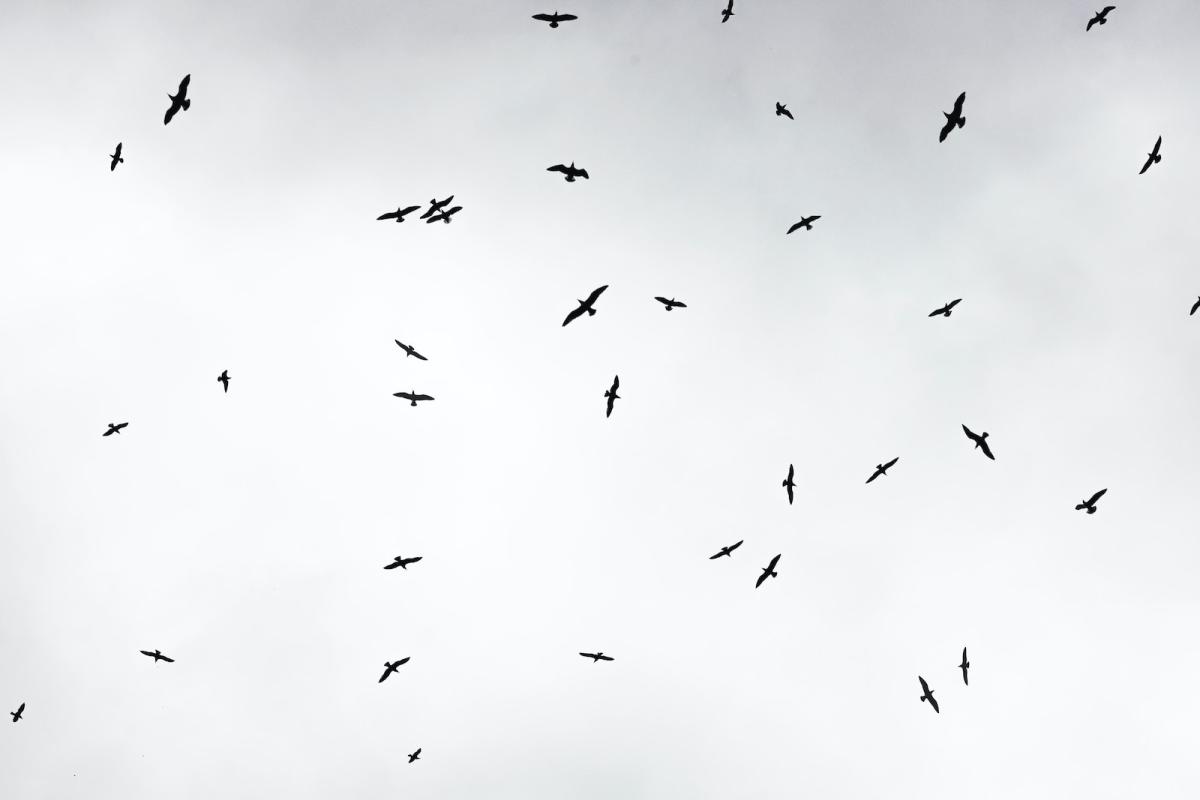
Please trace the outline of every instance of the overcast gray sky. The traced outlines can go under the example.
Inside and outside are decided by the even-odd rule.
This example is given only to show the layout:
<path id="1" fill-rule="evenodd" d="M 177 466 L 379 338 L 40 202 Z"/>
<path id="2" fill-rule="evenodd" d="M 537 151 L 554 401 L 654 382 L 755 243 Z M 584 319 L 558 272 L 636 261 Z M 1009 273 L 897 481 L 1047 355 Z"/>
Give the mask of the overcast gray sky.
<path id="1" fill-rule="evenodd" d="M 6 2 L 0 27 L 0 364 L 0 706 L 29 705 L 20 724 L 0 724 L 0 796 L 7 798 L 284 798 L 1189 797 L 1200 780 L 1197 615 L 1200 352 L 1196 223 L 1200 7 L 1193 2 L 1121 2 L 1103 28 L 1083 29 L 1100 2 L 735 2 L 736 17 L 720 24 L 721 0 L 563 3 L 581 19 L 552 31 L 529 15 L 555 8 L 511 2 Z M 375 222 L 378 213 L 453 193 L 464 209 L 450 226 Z M 193 106 L 163 127 L 166 96 L 188 72 Z M 942 114 L 965 89 L 967 126 L 938 144 Z M 597 316 L 560 327 L 576 300 L 604 283 Z M 959 424 L 990 432 L 995 463 L 973 451 Z M 592 178 L 569 185 L 544 168 L 574 159 Z M 623 397 L 606 420 L 602 394 L 617 373 Z M 390 393 L 414 388 L 438 399 L 413 409 Z M 918 673 L 936 689 L 941 715 L 919 702 Z M 1110 490 L 1092 517 L 1072 506 L 1101 487 Z M 758 570 L 779 552 L 779 577 L 754 590 Z M 790 508 L 779 482 L 795 462 L 798 499 Z M 425 556 L 405 572 L 380 569 L 397 554 Z M 874 464 L 898 456 L 890 475 L 864 487 Z M 954 297 L 965 298 L 949 320 L 925 315 Z M 783 233 L 805 214 L 823 215 L 811 232 Z M 652 298 L 660 293 L 689 303 L 668 316 Z M 1136 174 L 1159 134 L 1164 160 Z M 392 339 L 416 345 L 430 361 L 406 360 Z M 136 651 L 158 647 L 178 661 L 155 665 Z M 968 688 L 955 668 L 966 645 L 973 665 Z M 575 653 L 598 648 L 617 660 L 595 666 Z M 379 686 L 384 660 L 413 659 Z M 110 173 L 106 154 L 121 140 L 126 162 Z M 745 538 L 731 560 L 706 557 Z"/>

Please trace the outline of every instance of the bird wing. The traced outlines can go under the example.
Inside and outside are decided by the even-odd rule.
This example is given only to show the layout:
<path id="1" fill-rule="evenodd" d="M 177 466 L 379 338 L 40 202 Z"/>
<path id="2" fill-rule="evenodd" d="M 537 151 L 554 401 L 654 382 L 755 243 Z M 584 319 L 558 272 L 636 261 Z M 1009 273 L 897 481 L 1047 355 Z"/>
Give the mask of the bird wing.
<path id="1" fill-rule="evenodd" d="M 787 491 L 789 501 L 789 505 L 793 504 L 794 500 L 794 494 L 793 485 L 790 483 L 785 483 L 785 487 Z"/>
<path id="2" fill-rule="evenodd" d="M 783 116 L 787 116 L 790 119 L 794 120 L 794 116 L 788 109 L 784 108 L 781 112 Z"/>
<path id="3" fill-rule="evenodd" d="M 1144 174 L 1149 168 L 1153 162 L 1153 155 L 1149 156 L 1138 174 Z"/>
<path id="4" fill-rule="evenodd" d="M 728 548 L 731 553 L 734 549 L 735 550 L 743 544 L 744 540 L 739 540 L 738 542 Z"/>
<path id="5" fill-rule="evenodd" d="M 554 165 L 554 166 L 547 168 L 547 171 L 559 172 L 561 173 L 568 174 L 568 169 L 565 165 L 559 164 Z"/>
<path id="6" fill-rule="evenodd" d="M 876 469 L 871 476 L 867 479 L 866 483 L 868 484 L 874 481 L 878 476 L 882 474 L 882 470 Z"/>
<path id="7" fill-rule="evenodd" d="M 1194 315 L 1199 308 L 1200 310 L 1200 299 L 1198 299 L 1191 308 L 1189 315 Z"/>
<path id="8" fill-rule="evenodd" d="M 781 554 L 777 554 L 771 561 L 768 566 L 768 571 L 773 571 L 776 566 L 781 558 Z"/>
<path id="9" fill-rule="evenodd" d="M 387 212 L 377 217 L 377 220 L 381 221 L 396 218 L 400 214 L 397 212 Z"/>
<path id="10" fill-rule="evenodd" d="M 188 87 L 190 82 L 190 74 L 187 74 L 181 81 L 178 88 L 178 93 L 186 93 Z"/>
<path id="11" fill-rule="evenodd" d="M 654 299 L 665 305 L 670 305 L 670 301 L 663 297 L 659 296 L 655 296 Z M 1200 301 L 1197 302 L 1200 303 Z"/>
<path id="12" fill-rule="evenodd" d="M 155 653 L 143 650 L 138 651 L 144 655 L 150 657 L 154 657 Z"/>
<path id="13" fill-rule="evenodd" d="M 928 701 L 934 709 L 936 713 L 940 713 L 940 709 L 938 703 L 934 697 L 931 694 L 928 698 Z"/>
<path id="14" fill-rule="evenodd" d="M 604 285 L 594 290 L 585 301 L 586 305 L 591 306 L 608 287 L 608 285 Z"/>
<path id="15" fill-rule="evenodd" d="M 578 16 L 571 14 L 562 14 L 558 16 L 558 21 L 569 21 L 576 20 Z"/>
<path id="16" fill-rule="evenodd" d="M 22 714 L 25 709 L 26 705 L 24 702 L 22 702 L 16 712 L 18 716 Z"/>
<path id="17" fill-rule="evenodd" d="M 433 397 L 425 394 L 421 394 L 417 395 L 413 395 L 411 399 L 420 401 L 424 400 L 428 400 L 430 401 L 435 399 Z"/>
<path id="18" fill-rule="evenodd" d="M 160 659 L 169 663 L 174 663 L 174 659 L 160 654 L 159 657 Z"/>
<path id="19" fill-rule="evenodd" d="M 806 224 L 802 221 L 794 224 L 787 229 L 787 234 L 790 234 L 798 229 L 802 228 Z"/>
<path id="20" fill-rule="evenodd" d="M 960 94 L 956 100 L 952 113 L 955 118 L 961 117 L 966 94 L 965 91 Z"/>
<path id="21" fill-rule="evenodd" d="M 709 560 L 713 560 L 721 557 L 728 554 L 728 551 L 723 548 L 720 552 L 709 557 Z"/>
<path id="22" fill-rule="evenodd" d="M 411 657 L 406 657 L 402 659 L 401 659 L 397 662 L 397 666 L 403 665 L 409 662 Z"/>
<path id="23" fill-rule="evenodd" d="M 585 312 L 586 308 L 583 306 L 579 306 L 571 311 L 561 325 L 565 327 L 565 326 Z"/>
<path id="24" fill-rule="evenodd" d="M 383 569 L 388 570 L 394 569 L 400 566 L 400 562 L 394 562 L 384 566 Z"/>
<path id="25" fill-rule="evenodd" d="M 1086 27 L 1085 32 L 1090 30 L 1099 20 L 1102 16 L 1098 13 L 1089 20 Z"/>
<path id="26" fill-rule="evenodd" d="M 974 441 L 979 441 L 979 437 L 975 434 L 963 424 L 962 425 L 963 429 L 968 438 L 972 439 Z"/>
<path id="27" fill-rule="evenodd" d="M 946 309 L 952 309 L 963 300 L 960 298 L 952 301 L 946 305 Z"/>
<path id="28" fill-rule="evenodd" d="M 114 429 L 119 430 L 123 429 L 128 426 L 129 422 L 124 422 L 126 423 L 121 423 L 116 425 Z"/>
<path id="29" fill-rule="evenodd" d="M 944 142 L 950 131 L 955 127 L 955 123 L 949 117 L 941 129 L 939 136 L 939 142 Z"/>
<path id="30" fill-rule="evenodd" d="M 618 390 L 619 386 L 619 376 L 614 376 L 614 380 L 610 391 L 614 393 Z"/>
<path id="31" fill-rule="evenodd" d="M 789 464 L 789 468 L 788 475 L 786 483 L 790 483 L 793 482 L 794 476 L 794 464 Z"/>
<path id="32" fill-rule="evenodd" d="M 674 301 L 674 306 L 679 307 L 686 308 L 687 306 L 686 304 L 680 301 Z"/>
<path id="33" fill-rule="evenodd" d="M 928 317 L 932 317 L 944 314 L 948 309 L 947 305 L 933 311 L 928 314 Z"/>
<path id="34" fill-rule="evenodd" d="M 1162 136 L 1160 135 L 1157 139 L 1152 151 L 1153 154 L 1158 155 L 1159 151 L 1162 141 Z"/>
<path id="35" fill-rule="evenodd" d="M 419 748 L 412 754 L 414 757 L 419 756 L 423 749 Z"/>
<path id="36" fill-rule="evenodd" d="M 921 685 L 923 693 L 928 696 L 929 694 L 929 689 L 928 685 L 926 681 L 923 677 L 919 676 L 919 681 Z"/>
<path id="37" fill-rule="evenodd" d="M 392 667 L 387 666 L 384 673 L 383 673 L 378 682 L 381 683 L 394 671 Z"/>
<path id="38" fill-rule="evenodd" d="M 1110 5 L 1103 8 L 1101 13 L 1107 15 L 1110 11 L 1115 10 L 1115 6 Z"/>
<path id="39" fill-rule="evenodd" d="M 596 656 L 592 653 L 580 652 L 579 655 L 590 658 L 595 658 Z"/>
<path id="40" fill-rule="evenodd" d="M 402 398 L 412 400 L 416 399 L 415 395 L 405 392 L 398 392 L 393 394 L 393 396 Z"/>
<path id="41" fill-rule="evenodd" d="M 769 570 L 764 570 L 760 575 L 756 581 L 756 588 L 760 587 L 769 575 Z"/>
<path id="42" fill-rule="evenodd" d="M 115 156 L 120 157 L 122 151 L 123 143 L 119 142 L 116 148 L 115 152 Z"/>
<path id="43" fill-rule="evenodd" d="M 900 458 L 896 457 L 883 465 L 885 469 L 889 469 L 897 463 Z"/>
<path id="44" fill-rule="evenodd" d="M 547 22 L 554 21 L 554 17 L 551 15 L 543 13 L 539 13 L 532 16 L 532 18 L 539 21 L 543 21 Z"/>
<path id="45" fill-rule="evenodd" d="M 577 175 L 590 180 L 587 170 L 581 168 L 576 170 Z"/>
<path id="46" fill-rule="evenodd" d="M 1092 496 L 1088 502 L 1088 505 L 1091 505 L 1098 501 L 1107 491 L 1106 488 L 1097 492 Z"/>
<path id="47" fill-rule="evenodd" d="M 606 413 L 606 418 L 610 416 L 612 411 L 614 407 L 615 395 L 613 394 L 607 394 Z"/>
<path id="48" fill-rule="evenodd" d="M 979 441 L 981 448 L 986 456 L 991 460 L 995 460 L 992 452 L 986 440 L 981 438 Z"/>
<path id="49" fill-rule="evenodd" d="M 605 655 L 600 655 L 598 656 L 599 660 L 609 661 L 613 661 L 614 659 L 613 657 Z"/>
<path id="50" fill-rule="evenodd" d="M 406 215 L 422 207 L 418 205 L 414 205 L 403 208 L 400 212 L 400 216 Z"/>
<path id="51" fill-rule="evenodd" d="M 405 563 L 410 564 L 415 563 L 421 561 L 423 557 L 412 557 L 404 560 Z"/>

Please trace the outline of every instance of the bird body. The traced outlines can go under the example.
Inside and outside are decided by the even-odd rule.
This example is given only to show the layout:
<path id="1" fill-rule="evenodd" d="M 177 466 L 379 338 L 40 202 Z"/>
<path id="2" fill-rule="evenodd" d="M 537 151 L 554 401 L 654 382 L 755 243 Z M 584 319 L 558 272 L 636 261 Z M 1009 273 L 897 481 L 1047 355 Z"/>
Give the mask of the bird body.
<path id="1" fill-rule="evenodd" d="M 405 216 L 419 209 L 419 205 L 405 207 L 398 207 L 394 212 L 387 212 L 377 217 L 377 220 L 382 221 L 390 219 L 395 219 L 397 223 L 403 223 Z"/>
<path id="2" fill-rule="evenodd" d="M 613 661 L 614 658 L 606 655 L 602 652 L 590 653 L 580 652 L 579 655 L 593 659 L 593 663 L 597 663 L 600 661 Z"/>
<path id="3" fill-rule="evenodd" d="M 714 555 L 709 557 L 709 560 L 717 559 L 724 556 L 726 557 L 730 557 L 732 552 L 742 545 L 744 540 L 739 540 L 738 542 L 732 545 L 722 547 L 719 552 Z"/>
<path id="4" fill-rule="evenodd" d="M 393 394 L 393 396 L 409 400 L 412 407 L 416 407 L 419 401 L 431 401 L 435 399 L 431 396 L 424 394 L 419 394 L 414 391 L 408 392 L 398 392 Z"/>
<path id="5" fill-rule="evenodd" d="M 619 386 L 619 376 L 614 376 L 614 380 L 611 386 L 611 388 L 604 393 L 604 397 L 607 398 L 606 417 L 611 416 L 615 400 L 621 397 L 616 393 Z"/>
<path id="6" fill-rule="evenodd" d="M 594 316 L 596 312 L 594 305 L 599 296 L 608 288 L 607 284 L 596 289 L 590 294 L 586 300 L 577 300 L 578 307 L 570 312 L 562 323 L 563 328 L 577 318 L 585 313 L 589 316 Z"/>
<path id="7" fill-rule="evenodd" d="M 1138 175 L 1143 174 L 1154 164 L 1159 163 L 1162 159 L 1160 152 L 1162 141 L 1161 134 L 1157 139 L 1155 144 L 1151 152 L 1147 154 L 1147 159 Z"/>
<path id="8" fill-rule="evenodd" d="M 1083 501 L 1075 506 L 1075 510 L 1086 510 L 1087 515 L 1093 514 L 1097 511 L 1096 502 L 1107 493 L 1107 488 L 1099 490 L 1088 499 Z"/>
<path id="9" fill-rule="evenodd" d="M 721 11 L 723 24 L 727 22 L 730 17 L 734 15 L 733 8 L 734 0 L 728 0 L 728 5 Z"/>
<path id="10" fill-rule="evenodd" d="M 123 143 L 118 142 L 114 153 L 110 157 L 111 160 L 110 165 L 110 171 L 114 171 L 118 163 L 123 163 L 122 151 Z"/>
<path id="11" fill-rule="evenodd" d="M 962 653 L 962 659 L 959 667 L 962 671 L 963 681 L 964 679 L 964 685 L 969 685 L 968 678 L 968 670 L 970 666 L 967 656 L 967 648 L 964 646 Z"/>
<path id="12" fill-rule="evenodd" d="M 152 657 L 155 663 L 161 660 L 170 663 L 174 663 L 174 659 L 171 658 L 164 655 L 157 649 L 152 652 L 143 650 L 138 651 L 142 654 L 148 657 Z"/>
<path id="13" fill-rule="evenodd" d="M 794 464 L 789 464 L 788 474 L 782 485 L 787 491 L 789 505 L 793 504 L 794 496 Z"/>
<path id="14" fill-rule="evenodd" d="M 552 14 L 540 13 L 532 16 L 533 19 L 540 21 L 548 22 L 550 28 L 557 28 L 561 22 L 577 20 L 577 16 L 572 14 L 560 14 L 556 11 Z"/>
<path id="15" fill-rule="evenodd" d="M 952 301 L 940 308 L 935 310 L 927 315 L 930 317 L 941 315 L 947 318 L 951 316 L 952 309 L 961 302 L 961 298 Z"/>
<path id="16" fill-rule="evenodd" d="M 806 230 L 812 230 L 812 223 L 822 217 L 819 215 L 818 215 L 804 217 L 798 222 L 789 227 L 787 231 L 789 235 L 795 231 L 802 228 Z"/>
<path id="17" fill-rule="evenodd" d="M 1090 31 L 1093 26 L 1097 24 L 1104 25 L 1107 21 L 1107 14 L 1116 8 L 1110 5 L 1105 7 L 1100 11 L 1096 12 L 1094 16 L 1088 21 L 1085 31 Z"/>
<path id="18" fill-rule="evenodd" d="M 22 717 L 26 705 L 23 701 L 18 709 L 14 712 L 8 712 L 12 718 L 12 722 L 15 723 L 19 721 Z"/>
<path id="19" fill-rule="evenodd" d="M 933 696 L 934 692 L 929 687 L 927 683 L 923 677 L 919 676 L 919 680 L 922 688 L 923 694 L 920 699 L 923 702 L 928 701 L 935 711 L 935 712 L 940 714 L 940 710 L 937 702 Z"/>
<path id="20" fill-rule="evenodd" d="M 981 448 L 985 456 L 992 460 L 995 460 L 993 454 L 987 441 L 989 435 L 986 431 L 981 434 L 974 434 L 964 423 L 962 426 L 964 432 L 975 444 L 975 448 Z"/>
<path id="21" fill-rule="evenodd" d="M 547 168 L 547 171 L 558 172 L 564 174 L 566 182 L 575 182 L 578 177 L 590 180 L 588 173 L 585 169 L 575 167 L 573 160 L 569 166 L 565 166 L 561 164 L 557 164 L 551 167 Z"/>
<path id="22" fill-rule="evenodd" d="M 962 113 L 965 100 L 965 91 L 959 95 L 951 112 L 949 113 L 943 112 L 946 121 L 940 132 L 939 138 L 939 142 L 944 142 L 951 131 L 955 128 L 964 128 L 966 120 Z"/>
<path id="23" fill-rule="evenodd" d="M 122 429 L 128 426 L 129 422 L 124 422 L 118 424 L 108 423 L 108 429 L 101 435 L 105 437 L 109 436 L 115 433 L 119 435 Z"/>
<path id="24" fill-rule="evenodd" d="M 791 112 L 787 109 L 786 105 L 777 101 L 775 111 L 776 116 L 785 116 L 790 119 L 794 120 L 794 117 Z"/>
<path id="25" fill-rule="evenodd" d="M 411 356 L 423 361 L 427 361 L 428 359 L 420 353 L 413 347 L 405 344 L 397 340 L 393 340 L 406 354 L 406 358 Z"/>
<path id="26" fill-rule="evenodd" d="M 887 470 L 889 469 L 898 462 L 898 456 L 885 464 L 877 464 L 874 472 L 866 481 L 867 485 L 879 477 L 887 474 Z"/>
<path id="27" fill-rule="evenodd" d="M 408 565 L 421 561 L 423 557 L 415 557 L 405 558 L 401 556 L 396 556 L 393 562 L 383 567 L 386 570 L 391 570 L 398 567 L 406 570 Z"/>
<path id="28" fill-rule="evenodd" d="M 777 577 L 777 573 L 775 569 L 781 557 L 781 554 L 777 554 L 770 562 L 767 567 L 763 568 L 762 573 L 758 578 L 756 582 L 756 588 L 760 587 L 767 579 L 769 577 Z"/>
<path id="29" fill-rule="evenodd" d="M 228 392 L 229 384 L 231 379 L 229 375 L 227 370 L 223 370 L 223 372 L 217 377 L 217 382 L 222 383 L 224 388 L 224 392 L 227 393 Z"/>
<path id="30" fill-rule="evenodd" d="M 394 662 L 389 662 L 385 661 L 385 671 L 379 679 L 379 683 L 383 682 L 402 665 L 406 663 L 410 660 L 410 657 L 406 657 Z"/>
<path id="31" fill-rule="evenodd" d="M 181 80 L 176 95 L 167 94 L 171 101 L 171 105 L 166 112 L 164 119 L 164 125 L 168 124 L 177 113 L 182 110 L 187 111 L 190 107 L 191 101 L 187 97 L 187 93 L 190 80 L 190 73 Z"/>

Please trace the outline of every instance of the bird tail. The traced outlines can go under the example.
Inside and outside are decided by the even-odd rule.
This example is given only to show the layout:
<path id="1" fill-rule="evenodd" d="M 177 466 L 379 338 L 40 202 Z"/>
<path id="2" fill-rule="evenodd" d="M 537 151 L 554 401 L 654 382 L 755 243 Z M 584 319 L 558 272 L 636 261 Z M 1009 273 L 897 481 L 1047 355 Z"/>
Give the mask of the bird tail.
<path id="1" fill-rule="evenodd" d="M 1096 513 L 1096 508 L 1097 507 L 1093 506 L 1088 508 L 1086 513 L 1088 514 L 1092 514 Z"/>
<path id="2" fill-rule="evenodd" d="M 959 128 L 963 128 L 965 125 L 966 119 L 965 117 L 961 117 L 958 121 L 957 126 Z"/>
<path id="3" fill-rule="evenodd" d="M 591 308 L 587 308 L 587 312 L 589 316 L 593 316 L 597 313 L 595 309 Z"/>
<path id="4" fill-rule="evenodd" d="M 1153 161 L 1154 159 L 1154 163 L 1158 163 L 1161 161 L 1162 157 L 1161 155 L 1155 155 Z"/>
<path id="5" fill-rule="evenodd" d="M 190 109 L 191 102 L 190 99 L 184 99 L 182 103 L 182 107 L 184 111 Z"/>

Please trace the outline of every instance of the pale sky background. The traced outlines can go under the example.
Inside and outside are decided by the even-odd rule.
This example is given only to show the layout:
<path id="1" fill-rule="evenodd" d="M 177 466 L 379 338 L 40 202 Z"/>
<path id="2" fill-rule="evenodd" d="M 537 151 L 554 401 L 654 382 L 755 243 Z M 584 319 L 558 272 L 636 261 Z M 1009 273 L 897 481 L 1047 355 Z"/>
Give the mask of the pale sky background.
<path id="1" fill-rule="evenodd" d="M 1198 293 L 1200 7 L 1194 2 L 1120 2 L 1103 28 L 1083 29 L 1100 2 L 736 2 L 733 20 L 720 24 L 721 0 L 563 3 L 581 19 L 552 31 L 529 16 L 555 7 L 509 2 L 5 2 L 0 30 L 0 364 L 0 707 L 29 706 L 20 724 L 0 723 L 0 796 L 7 798 L 831 798 L 1192 797 L 1200 780 L 1197 495 L 1200 478 L 1200 318 L 1186 314 Z M 450 226 L 375 222 L 378 213 L 453 193 L 464 209 Z M 938 144 L 942 114 L 965 89 L 967 126 Z M 163 127 L 167 96 L 189 72 L 192 107 Z M 559 327 L 576 300 L 604 283 L 597 316 Z M 959 424 L 991 432 L 995 463 L 973 451 Z M 544 168 L 574 159 L 592 178 L 570 185 Z M 617 373 L 623 399 L 605 420 L 603 392 Z M 936 689 L 941 715 L 919 702 L 918 673 Z M 415 409 L 390 393 L 415 388 L 438 398 Z M 1072 506 L 1101 487 L 1110 490 L 1092 517 Z M 755 591 L 754 578 L 776 552 L 780 576 Z M 396 554 L 425 556 L 406 572 L 381 570 Z M 864 487 L 874 464 L 900 456 L 888 477 Z M 804 214 L 822 214 L 813 231 L 783 235 Z M 660 293 L 690 304 L 668 316 L 652 298 Z M 1163 162 L 1136 174 L 1161 133 Z M 964 645 L 973 663 L 969 688 L 955 668 Z M 157 647 L 178 661 L 155 665 L 136 651 Z M 405 359 L 393 338 L 416 345 L 430 360 Z M 617 659 L 597 666 L 575 654 L 597 648 Z M 413 658 L 382 686 L 383 661 Z M 107 156 L 121 140 L 127 161 L 111 174 Z M 796 505 L 779 484 L 796 463 Z M 962 296 L 950 320 L 925 314 Z M 707 557 L 742 538 L 732 560 Z"/>

